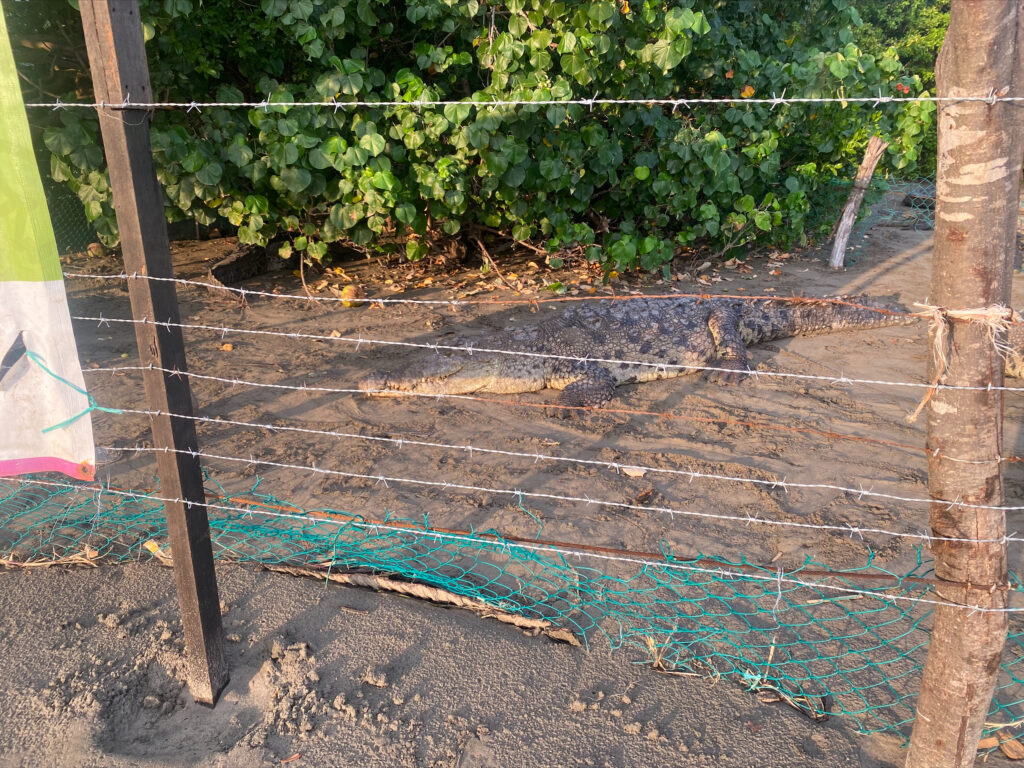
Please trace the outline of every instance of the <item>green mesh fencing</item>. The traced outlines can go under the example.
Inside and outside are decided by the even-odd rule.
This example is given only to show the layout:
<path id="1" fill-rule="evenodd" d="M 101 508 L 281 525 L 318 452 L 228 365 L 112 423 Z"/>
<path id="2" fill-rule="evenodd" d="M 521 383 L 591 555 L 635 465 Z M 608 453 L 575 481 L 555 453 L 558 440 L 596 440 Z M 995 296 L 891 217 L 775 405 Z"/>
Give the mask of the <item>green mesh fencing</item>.
<path id="1" fill-rule="evenodd" d="M 718 558 L 676 559 L 668 553 L 644 560 L 505 539 L 490 533 L 455 532 L 432 528 L 425 522 L 390 518 L 374 522 L 333 510 L 300 510 L 258 490 L 258 482 L 251 492 L 233 497 L 214 485 L 209 488 L 209 512 L 214 555 L 222 561 L 270 565 L 315 566 L 327 572 L 372 573 L 435 587 L 528 619 L 539 619 L 571 632 L 584 645 L 603 635 L 613 647 L 628 649 L 631 660 L 668 672 L 730 678 L 765 700 L 783 700 L 817 721 L 836 714 L 853 718 L 862 732 L 890 731 L 906 735 L 912 719 L 931 622 L 930 591 L 925 563 L 898 578 L 872 564 L 823 578 L 814 562 L 784 573 Z M 42 478 L 0 482 L 0 563 L 12 566 L 33 561 L 83 562 L 142 560 L 170 557 L 161 501 L 151 495 L 44 482 Z M 1024 715 L 1024 628 L 1014 622 L 987 729 L 992 732 Z M 1015 579 L 1011 599 L 1021 590 Z"/>
<path id="2" fill-rule="evenodd" d="M 882 202 L 875 206 L 869 218 L 873 225 L 898 225 L 920 230 L 929 230 L 934 228 L 936 186 L 934 178 L 919 178 L 907 180 L 881 180 L 877 182 L 880 190 L 885 194 Z"/>
<path id="3" fill-rule="evenodd" d="M 923 230 L 933 230 L 936 193 L 935 177 L 922 177 L 905 179 L 874 177 L 870 181 L 858 215 L 858 220 L 851 234 L 851 243 L 874 226 L 895 226 Z M 852 181 L 848 179 L 834 179 L 833 184 L 845 199 L 852 187 Z"/>
<path id="4" fill-rule="evenodd" d="M 96 229 L 91 225 L 86 216 L 83 202 L 70 190 L 65 186 L 52 181 L 44 170 L 42 174 L 45 196 L 58 248 L 60 254 L 84 251 L 91 244 L 97 241 Z"/>

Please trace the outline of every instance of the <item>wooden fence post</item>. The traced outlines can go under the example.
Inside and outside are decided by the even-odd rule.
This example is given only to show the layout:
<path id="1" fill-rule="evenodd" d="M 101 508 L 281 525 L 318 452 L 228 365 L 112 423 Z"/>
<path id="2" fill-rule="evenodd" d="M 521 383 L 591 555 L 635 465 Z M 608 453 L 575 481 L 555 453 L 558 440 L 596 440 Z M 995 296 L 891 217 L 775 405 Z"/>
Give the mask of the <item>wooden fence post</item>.
<path id="1" fill-rule="evenodd" d="M 161 415 L 151 417 L 154 447 L 165 450 L 156 453 L 162 496 L 171 499 L 165 506 L 186 644 L 188 685 L 196 701 L 213 706 L 228 679 L 222 627 L 200 462 L 195 455 L 197 444 L 194 420 L 167 415 L 194 416 L 188 377 L 160 371 L 186 371 L 183 336 L 174 284 L 145 277 L 173 277 L 164 209 L 164 196 L 155 174 L 149 132 L 149 113 L 144 109 L 122 108 L 123 101 L 148 102 L 152 99 L 138 0 L 79 0 L 96 101 L 108 105 L 98 112 L 127 274 L 129 293 L 134 318 L 139 321 L 135 327 L 141 365 L 153 367 L 143 372 L 148 408 Z"/>
<path id="2" fill-rule="evenodd" d="M 980 387 L 976 390 L 935 390 L 927 411 L 930 496 L 973 505 L 1002 506 L 1004 494 L 1000 460 L 1002 445 L 1002 392 L 986 389 L 1003 383 L 1003 362 L 980 310 L 1009 306 L 1024 139 L 1019 107 L 1009 103 L 941 102 L 938 111 L 938 170 L 931 303 L 952 312 L 933 328 L 928 380 L 948 385 Z M 935 576 L 948 583 L 936 588 L 936 597 L 957 606 L 937 606 L 906 766 L 910 768 L 950 768 L 973 765 L 985 718 L 990 706 L 1007 631 L 1007 579 L 1004 511 L 935 503 L 930 510 L 931 528 L 935 536 L 985 540 L 977 543 L 934 541 Z M 939 97 L 1023 95 L 1024 13 L 1020 0 L 952 0 L 950 25 L 936 67 Z M 938 326 L 948 327 L 948 337 L 935 337 Z M 958 605 L 981 608 L 974 612 Z"/>

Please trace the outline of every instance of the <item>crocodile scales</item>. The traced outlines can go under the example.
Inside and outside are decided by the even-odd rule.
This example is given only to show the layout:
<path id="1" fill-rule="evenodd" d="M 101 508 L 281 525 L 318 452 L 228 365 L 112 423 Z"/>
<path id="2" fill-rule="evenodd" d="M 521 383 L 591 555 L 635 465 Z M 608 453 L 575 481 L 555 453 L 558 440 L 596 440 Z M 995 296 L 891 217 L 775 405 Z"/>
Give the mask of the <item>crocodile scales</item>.
<path id="1" fill-rule="evenodd" d="M 617 386 L 678 376 L 708 367 L 707 378 L 718 383 L 734 383 L 749 374 L 747 346 L 792 336 L 915 323 L 902 306 L 862 296 L 842 300 L 770 299 L 747 300 L 709 297 L 681 297 L 677 298 L 638 298 L 580 303 L 534 325 L 497 332 L 474 345 L 478 351 L 457 351 L 449 355 L 428 354 L 402 371 L 374 373 L 359 382 L 360 389 L 371 395 L 498 393 L 532 392 L 547 388 L 562 390 L 555 404 L 570 407 L 598 407 L 610 401 Z"/>

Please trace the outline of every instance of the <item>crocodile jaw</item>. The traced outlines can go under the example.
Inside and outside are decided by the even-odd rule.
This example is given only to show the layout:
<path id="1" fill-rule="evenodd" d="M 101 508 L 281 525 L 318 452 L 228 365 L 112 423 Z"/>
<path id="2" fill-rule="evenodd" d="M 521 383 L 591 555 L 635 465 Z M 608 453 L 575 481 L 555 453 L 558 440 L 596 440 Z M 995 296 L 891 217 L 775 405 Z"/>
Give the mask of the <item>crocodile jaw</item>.
<path id="1" fill-rule="evenodd" d="M 367 395 L 381 397 L 415 394 L 437 395 L 444 394 L 466 394 L 488 389 L 494 383 L 496 371 L 494 362 L 482 359 L 460 361 L 453 358 L 437 356 L 397 373 L 386 372 L 373 374 L 361 380 L 358 385 Z"/>

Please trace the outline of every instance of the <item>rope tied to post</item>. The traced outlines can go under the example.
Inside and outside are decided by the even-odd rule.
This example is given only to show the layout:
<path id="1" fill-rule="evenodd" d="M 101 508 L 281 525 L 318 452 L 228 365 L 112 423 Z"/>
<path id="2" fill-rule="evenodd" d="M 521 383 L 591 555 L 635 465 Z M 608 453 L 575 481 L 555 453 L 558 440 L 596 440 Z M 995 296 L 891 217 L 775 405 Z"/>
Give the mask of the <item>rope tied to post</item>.
<path id="1" fill-rule="evenodd" d="M 1010 307 L 999 305 L 966 309 L 950 309 L 938 306 L 915 302 L 914 306 L 922 310 L 915 315 L 930 320 L 929 332 L 931 337 L 932 350 L 938 363 L 938 370 L 926 393 L 913 413 L 906 418 L 908 422 L 913 423 L 936 392 L 949 366 L 949 341 L 950 323 L 961 322 L 983 324 L 986 328 L 988 339 L 1002 359 L 1015 350 L 1005 341 L 1006 334 L 1011 324 L 1020 320 L 1020 316 Z"/>

